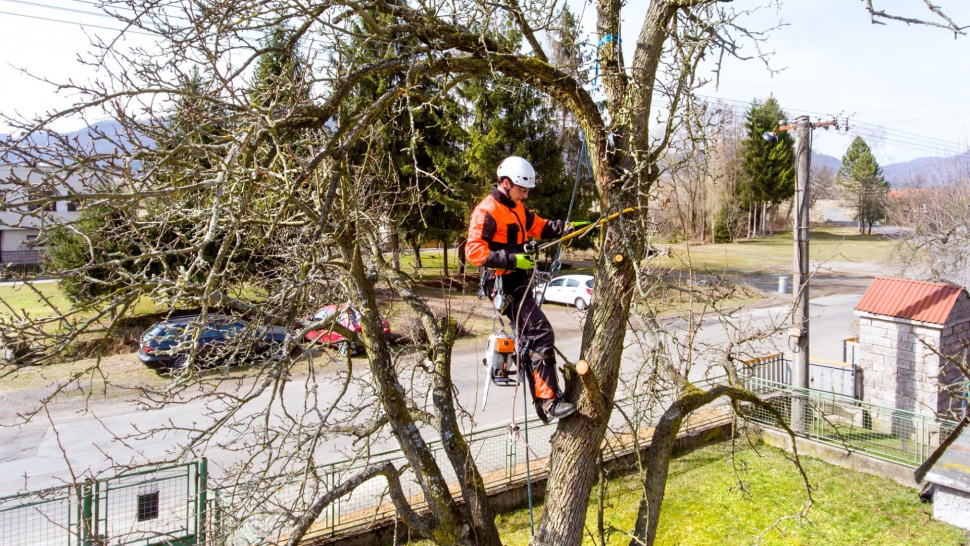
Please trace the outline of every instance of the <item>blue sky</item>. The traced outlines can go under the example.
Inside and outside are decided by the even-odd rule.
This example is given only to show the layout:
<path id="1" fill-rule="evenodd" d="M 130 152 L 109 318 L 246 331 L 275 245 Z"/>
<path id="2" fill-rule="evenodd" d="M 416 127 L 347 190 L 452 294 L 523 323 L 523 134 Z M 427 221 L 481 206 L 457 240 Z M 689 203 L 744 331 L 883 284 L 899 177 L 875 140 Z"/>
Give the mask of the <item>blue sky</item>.
<path id="1" fill-rule="evenodd" d="M 805 113 L 816 119 L 850 115 L 849 135 L 818 131 L 814 140 L 815 150 L 840 158 L 853 136 L 863 134 L 883 165 L 924 156 L 945 156 L 967 151 L 970 125 L 970 35 L 954 40 L 952 32 L 894 23 L 883 26 L 871 24 L 860 0 L 787 0 L 780 11 L 766 9 L 751 20 L 753 28 L 767 28 L 781 21 L 788 25 L 772 33 L 764 49 L 775 51 L 773 67 L 785 69 L 773 78 L 759 61 L 728 61 L 717 89 L 709 85 L 700 92 L 730 101 L 743 110 L 752 99 L 774 95 L 792 117 Z M 115 35 L 91 25 L 117 26 L 112 20 L 66 10 L 93 11 L 91 3 L 75 0 L 31 0 L 61 9 L 46 9 L 12 0 L 0 1 L 0 111 L 31 114 L 47 108 L 60 108 L 69 104 L 69 97 L 54 94 L 50 87 L 18 73 L 13 67 L 27 66 L 52 79 L 91 77 L 92 72 L 76 62 L 77 55 L 88 50 L 88 34 Z M 624 15 L 624 48 L 630 49 L 638 31 L 646 1 L 631 0 Z M 970 0 L 935 0 L 960 23 L 970 25 Z M 927 15 L 922 0 L 888 0 L 881 5 L 907 15 Z M 121 45 L 147 44 L 149 38 L 133 35 L 122 39 Z M 39 18 L 66 20 L 88 24 L 86 28 Z M 736 0 L 733 5 L 740 7 L 757 3 L 752 0 Z M 17 17 L 14 13 L 28 14 L 33 18 Z M 632 60 L 632 50 L 624 55 Z"/>

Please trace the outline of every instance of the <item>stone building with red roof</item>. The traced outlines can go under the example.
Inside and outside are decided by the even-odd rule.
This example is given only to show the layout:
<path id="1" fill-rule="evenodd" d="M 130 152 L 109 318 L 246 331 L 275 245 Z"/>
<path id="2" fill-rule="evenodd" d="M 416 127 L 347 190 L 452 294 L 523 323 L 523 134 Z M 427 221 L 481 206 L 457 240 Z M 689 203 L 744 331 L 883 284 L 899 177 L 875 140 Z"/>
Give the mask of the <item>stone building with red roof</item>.
<path id="1" fill-rule="evenodd" d="M 863 374 L 863 400 L 895 409 L 950 418 L 959 418 L 966 412 L 966 398 L 954 394 L 967 380 L 951 359 L 965 363 L 970 342 L 970 297 L 964 287 L 952 285 L 883 277 L 877 277 L 854 310 L 860 320 L 859 335 L 860 351 L 859 364 Z"/>

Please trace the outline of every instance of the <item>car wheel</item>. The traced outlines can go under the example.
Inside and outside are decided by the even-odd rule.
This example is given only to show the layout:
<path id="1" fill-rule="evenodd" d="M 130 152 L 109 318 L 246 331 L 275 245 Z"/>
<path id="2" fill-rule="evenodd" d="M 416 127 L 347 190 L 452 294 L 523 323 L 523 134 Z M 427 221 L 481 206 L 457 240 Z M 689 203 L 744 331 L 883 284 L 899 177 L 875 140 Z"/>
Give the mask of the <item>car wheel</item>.
<path id="1" fill-rule="evenodd" d="M 186 355 L 177 355 L 171 360 L 169 368 L 177 370 L 185 369 L 188 359 Z"/>
<path id="2" fill-rule="evenodd" d="M 584 310 L 587 308 L 587 304 L 583 298 L 577 298 L 574 303 L 575 303 L 575 307 L 579 310 Z"/>

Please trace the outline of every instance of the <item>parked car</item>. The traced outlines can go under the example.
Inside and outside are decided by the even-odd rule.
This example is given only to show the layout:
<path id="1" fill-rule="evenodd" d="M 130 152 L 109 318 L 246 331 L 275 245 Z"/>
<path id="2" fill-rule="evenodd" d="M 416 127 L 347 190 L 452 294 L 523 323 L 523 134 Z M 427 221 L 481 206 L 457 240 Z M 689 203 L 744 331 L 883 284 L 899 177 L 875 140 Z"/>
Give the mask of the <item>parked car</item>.
<path id="1" fill-rule="evenodd" d="M 189 315 L 169 319 L 155 324 L 141 336 L 138 357 L 144 363 L 151 366 L 177 369 L 185 367 L 192 348 L 191 344 L 198 334 L 198 349 L 196 361 L 200 367 L 220 364 L 234 358 L 242 360 L 255 357 L 284 344 L 287 329 L 276 326 L 254 326 L 242 320 L 220 315 L 209 315 L 207 322 L 200 322 L 200 315 Z"/>
<path id="2" fill-rule="evenodd" d="M 549 282 L 548 285 L 540 284 L 535 287 L 534 292 L 536 298 L 540 303 L 551 302 L 573 305 L 580 310 L 584 310 L 590 305 L 593 285 L 593 276 L 587 275 L 572 274 L 559 276 Z"/>
<path id="3" fill-rule="evenodd" d="M 342 305 L 328 305 L 318 310 L 313 317 L 304 320 L 308 322 L 317 322 L 327 320 L 339 313 L 336 323 L 347 329 L 360 333 L 362 329 L 359 323 L 358 312 L 346 303 Z M 308 332 L 305 340 L 321 345 L 338 348 L 343 355 L 349 352 L 354 355 L 363 349 L 333 329 L 326 328 Z M 389 321 L 382 317 L 383 336 L 388 337 L 391 332 Z"/>

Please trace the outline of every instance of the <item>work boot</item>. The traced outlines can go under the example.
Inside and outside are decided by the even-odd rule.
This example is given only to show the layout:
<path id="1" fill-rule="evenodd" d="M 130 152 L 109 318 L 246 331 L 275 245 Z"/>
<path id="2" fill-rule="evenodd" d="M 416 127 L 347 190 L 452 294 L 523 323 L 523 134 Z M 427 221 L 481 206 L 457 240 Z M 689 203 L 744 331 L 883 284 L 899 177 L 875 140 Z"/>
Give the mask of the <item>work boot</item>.
<path id="1" fill-rule="evenodd" d="M 567 402 L 558 397 L 546 400 L 542 404 L 542 408 L 545 413 L 550 416 L 559 419 L 564 418 L 572 414 L 576 411 L 575 405 Z"/>

